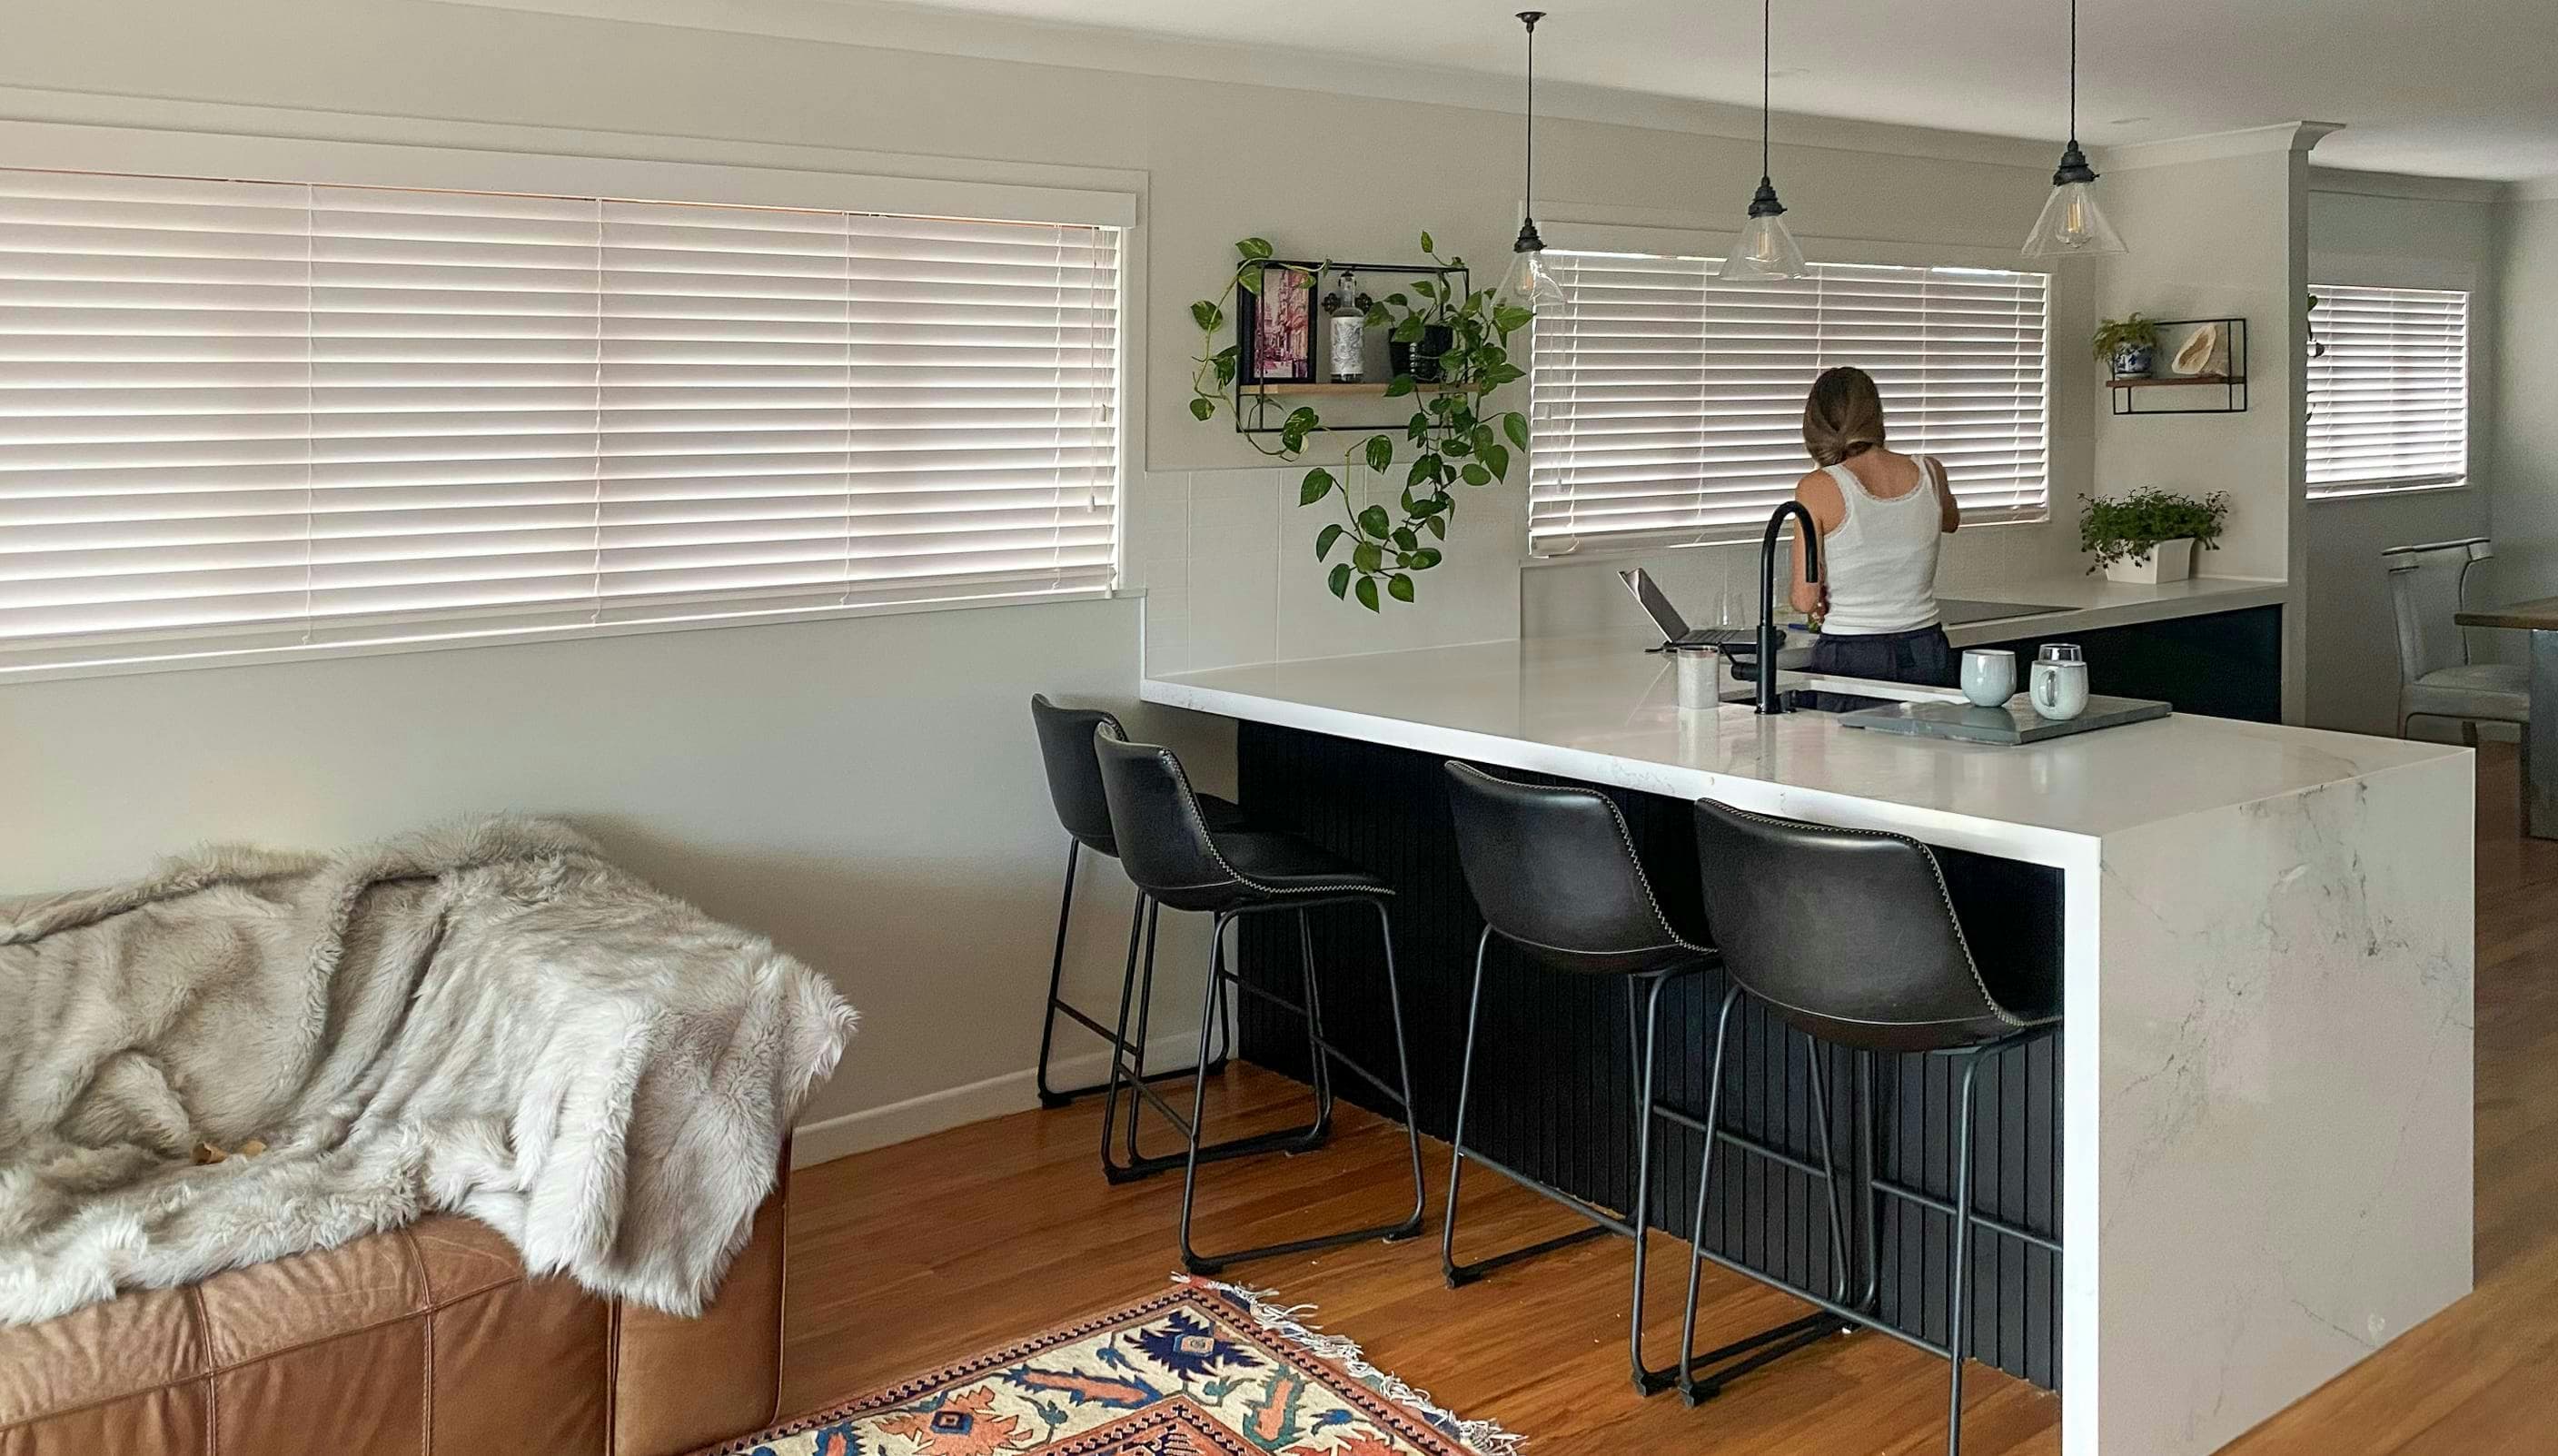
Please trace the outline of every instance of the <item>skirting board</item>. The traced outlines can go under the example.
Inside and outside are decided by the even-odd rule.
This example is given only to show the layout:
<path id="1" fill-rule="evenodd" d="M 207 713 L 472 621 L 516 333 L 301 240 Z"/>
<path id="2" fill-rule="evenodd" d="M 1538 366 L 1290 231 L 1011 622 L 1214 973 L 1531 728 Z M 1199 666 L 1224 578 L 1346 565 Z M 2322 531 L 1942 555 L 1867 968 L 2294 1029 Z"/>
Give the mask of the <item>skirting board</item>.
<path id="1" fill-rule="evenodd" d="M 801 1124 L 793 1134 L 792 1166 L 802 1168 L 1038 1106 L 1036 1068 L 1026 1068 L 1001 1076 L 876 1107 Z M 1051 1062 L 1052 1085 L 1073 1089 L 1101 1080 L 1108 1072 L 1107 1054 L 1094 1052 Z M 1187 1068 L 1196 1042 L 1195 1035 L 1169 1035 L 1149 1041 L 1145 1065 L 1167 1069 Z"/>

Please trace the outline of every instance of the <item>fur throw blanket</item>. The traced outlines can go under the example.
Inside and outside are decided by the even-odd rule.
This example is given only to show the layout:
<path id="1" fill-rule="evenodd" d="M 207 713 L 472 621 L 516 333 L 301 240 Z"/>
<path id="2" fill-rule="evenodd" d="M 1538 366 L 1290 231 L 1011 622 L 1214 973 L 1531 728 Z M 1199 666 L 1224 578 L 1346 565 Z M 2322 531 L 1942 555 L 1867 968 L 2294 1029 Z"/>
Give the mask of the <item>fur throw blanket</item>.
<path id="1" fill-rule="evenodd" d="M 753 1212 L 775 1185 L 782 1141 L 813 1086 L 832 1071 L 855 1017 L 820 977 L 757 938 L 719 924 L 611 866 L 586 839 L 557 822 L 495 816 L 323 857 L 222 847 L 168 861 L 146 880 L 99 891 L 0 903 L 0 1324 L 43 1320 L 136 1287 L 166 1287 L 452 1211 L 483 1219 L 509 1238 L 535 1272 L 565 1271 L 590 1290 L 687 1316 L 700 1311 L 749 1236 Z"/>

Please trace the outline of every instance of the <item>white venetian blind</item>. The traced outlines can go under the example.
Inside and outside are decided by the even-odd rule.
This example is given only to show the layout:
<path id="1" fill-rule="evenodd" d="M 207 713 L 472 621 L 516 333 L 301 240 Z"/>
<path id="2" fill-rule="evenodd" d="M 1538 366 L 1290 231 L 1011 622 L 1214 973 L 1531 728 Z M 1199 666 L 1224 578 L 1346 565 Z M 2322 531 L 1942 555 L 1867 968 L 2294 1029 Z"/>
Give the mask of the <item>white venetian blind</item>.
<path id="1" fill-rule="evenodd" d="M 1804 394 L 1821 368 L 1853 364 L 1874 375 L 1886 403 L 1894 449 L 1941 457 L 1967 520 L 2040 518 L 2048 503 L 2048 274 L 1965 268 L 1815 264 L 1805 280 L 1731 285 L 1711 278 L 1718 259 L 1549 252 L 1567 302 L 1535 320 L 1532 358 L 1531 549 L 1535 554 L 1731 541 L 1753 535 L 1810 466 L 1800 437 Z"/>
<path id="2" fill-rule="evenodd" d="M 1109 584 L 1118 469 L 1118 230 L 627 201 L 0 171 L 0 669 L 1088 589 Z"/>
<path id="3" fill-rule="evenodd" d="M 2468 476 L 2468 293 L 2442 290 L 2314 285 L 2319 304 L 2310 317 L 2327 352 L 2309 364 L 2308 480 L 2312 497 L 2370 493 L 2460 483 Z"/>

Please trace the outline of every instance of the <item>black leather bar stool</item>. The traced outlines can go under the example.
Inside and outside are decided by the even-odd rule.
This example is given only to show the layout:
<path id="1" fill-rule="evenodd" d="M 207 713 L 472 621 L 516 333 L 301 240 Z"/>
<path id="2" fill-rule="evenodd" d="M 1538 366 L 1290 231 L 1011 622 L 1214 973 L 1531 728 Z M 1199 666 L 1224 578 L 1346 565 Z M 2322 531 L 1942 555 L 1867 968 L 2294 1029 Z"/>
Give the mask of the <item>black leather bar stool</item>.
<path id="1" fill-rule="evenodd" d="M 1392 892 L 1383 883 L 1300 836 L 1264 829 L 1216 829 L 1208 819 L 1175 754 L 1159 746 L 1128 743 L 1104 724 L 1093 737 L 1117 847 L 1125 870 L 1156 907 L 1213 915 L 1210 964 L 1202 1006 L 1200 1040 L 1204 1052 L 1227 985 L 1303 1016 L 1307 1027 L 1318 1117 L 1304 1128 L 1208 1144 L 1202 1139 L 1208 1077 L 1196 1077 L 1192 1109 L 1186 1118 L 1126 1066 L 1124 1037 L 1115 1049 L 1107 1103 L 1114 1107 L 1123 1085 L 1183 1130 L 1185 1176 L 1179 1235 L 1183 1263 L 1193 1273 L 1212 1274 L 1230 1262 L 1412 1235 L 1422 1228 L 1425 1203 L 1419 1134 L 1412 1124 L 1410 1078 L 1387 902 Z M 1321 1142 L 1328 1134 L 1332 1098 L 1329 1064 L 1335 1061 L 1366 1081 L 1403 1110 L 1415 1195 L 1410 1215 L 1398 1222 L 1211 1254 L 1197 1251 L 1192 1236 L 1199 1172 L 1203 1163 Z M 1328 905 L 1359 905 L 1374 912 L 1380 932 L 1396 1058 L 1396 1083 L 1388 1083 L 1332 1044 L 1326 1037 L 1307 912 Z M 1299 1004 L 1241 979 L 1224 957 L 1225 929 L 1243 916 L 1288 912 L 1296 916 L 1304 1000 Z M 1145 982 L 1151 988 L 1151 944 Z"/>
<path id="2" fill-rule="evenodd" d="M 1854 1305 L 1792 1290 L 1831 1314 L 1892 1336 L 1950 1362 L 1947 1452 L 1959 1454 L 1970 1288 L 1970 1238 L 1975 1227 L 2058 1251 L 2058 1242 L 1980 1214 L 1972 1206 L 1972 1156 L 1976 1076 L 1982 1058 L 2059 1030 L 2058 988 L 2037 983 L 2022 967 L 1977 962 L 1932 850 L 1918 841 L 1895 834 L 1821 826 L 1759 815 L 1700 800 L 1696 824 L 1707 911 L 1731 980 L 1717 1024 L 1709 1110 L 1719 1098 L 1731 1012 L 1744 993 L 1757 998 L 1813 1042 L 1815 1069 L 1824 1043 L 1861 1053 L 1858 1112 L 1865 1288 Z M 1951 1202 L 1874 1175 L 1872 1083 L 1874 1059 L 1891 1053 L 1957 1057 L 1961 1070 Z M 1946 1343 L 1941 1346 L 1881 1321 L 1875 1213 L 1886 1196 L 1947 1214 L 1953 1229 Z M 1708 1259 L 1753 1277 L 1764 1277 L 1704 1245 L 1708 1187 L 1714 1167 L 1711 1139 L 1700 1172 L 1682 1341 L 1693 1343 L 1699 1265 Z M 1681 1381 L 1690 1403 L 1709 1397 L 1746 1366 Z M 1835 1190 L 1825 1109 L 1820 1109 L 1820 1161 Z M 1839 1237 L 1838 1203 L 1831 1203 L 1832 1238 Z"/>
<path id="3" fill-rule="evenodd" d="M 1461 865 L 1487 925 L 1479 941 L 1467 1025 L 1443 1239 L 1443 1272 L 1451 1288 L 1473 1282 L 1493 1269 L 1611 1233 L 1633 1239 L 1634 1265 L 1629 1347 L 1635 1385 L 1646 1394 L 1669 1386 L 1679 1372 L 1649 1368 L 1643 1357 L 1645 1239 L 1653 1126 L 1660 1119 L 1703 1130 L 1701 1118 L 1655 1101 L 1655 1062 L 1662 995 L 1669 983 L 1717 964 L 1716 951 L 1682 938 L 1666 921 L 1634 851 L 1630 831 L 1616 803 L 1595 789 L 1519 784 L 1450 760 L 1450 801 Z M 1487 956 L 1495 935 L 1534 963 L 1560 974 L 1620 978 L 1627 992 L 1630 1044 L 1634 1050 L 1636 1164 L 1629 1212 L 1621 1217 L 1469 1147 L 1467 1135 Z M 1462 1168 L 1471 1159 L 1588 1219 L 1589 1227 L 1464 1264 L 1455 1257 Z M 1819 1335 L 1836 1325 L 1824 1315 Z"/>
<path id="4" fill-rule="evenodd" d="M 1193 1068 L 1153 1074 L 1144 1073 L 1145 1047 L 1125 1048 L 1128 1003 L 1137 965 L 1139 933 L 1147 923 L 1148 897 L 1140 890 L 1132 910 L 1129 951 L 1115 1030 L 1063 999 L 1062 978 L 1079 856 L 1084 849 L 1114 859 L 1118 856 L 1093 746 L 1095 728 L 1105 725 L 1115 735 L 1125 737 L 1118 719 L 1106 710 L 1059 706 L 1043 694 L 1033 694 L 1030 705 L 1053 804 L 1069 841 L 1036 1076 L 1040 1104 L 1054 1109 L 1107 1089 L 1108 1080 L 1063 1091 L 1051 1088 L 1049 1068 L 1060 1014 L 1131 1054 L 1141 1078 L 1162 1080 L 1192 1075 Z M 1235 804 L 1203 795 L 1202 811 L 1210 823 L 1229 828 L 1241 828 L 1246 820 Z M 1115 1180 L 1162 1168 L 1138 1168 L 1132 1116 L 1127 1164 L 1112 1161 L 1105 1129 L 1103 1165 Z M 1233 1044 L 1231 1015 L 1222 1023 L 1223 1047 L 1208 1061 L 1208 1071 L 1220 1070 Z"/>

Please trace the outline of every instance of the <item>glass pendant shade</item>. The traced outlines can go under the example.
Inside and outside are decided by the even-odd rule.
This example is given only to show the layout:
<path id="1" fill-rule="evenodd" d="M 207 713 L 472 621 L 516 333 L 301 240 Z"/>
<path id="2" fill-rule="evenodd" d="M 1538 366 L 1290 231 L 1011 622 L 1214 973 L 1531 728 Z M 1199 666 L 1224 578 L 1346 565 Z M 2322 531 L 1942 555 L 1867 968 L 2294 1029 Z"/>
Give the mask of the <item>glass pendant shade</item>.
<path id="1" fill-rule="evenodd" d="M 1538 313 L 1561 308 L 1565 301 L 1563 290 L 1546 264 L 1541 246 L 1515 252 L 1510 266 L 1495 293 L 1495 306 L 1523 308 Z"/>
<path id="2" fill-rule="evenodd" d="M 2127 250 L 2124 241 L 2098 206 L 2093 179 L 2058 183 L 2049 196 L 2023 250 L 2030 259 L 2124 254 Z"/>
<path id="3" fill-rule="evenodd" d="M 1800 278 L 1808 275 L 1805 259 L 1779 213 L 1753 213 L 1743 227 L 1737 248 L 1723 261 L 1716 275 L 1720 281 L 1775 281 Z"/>

